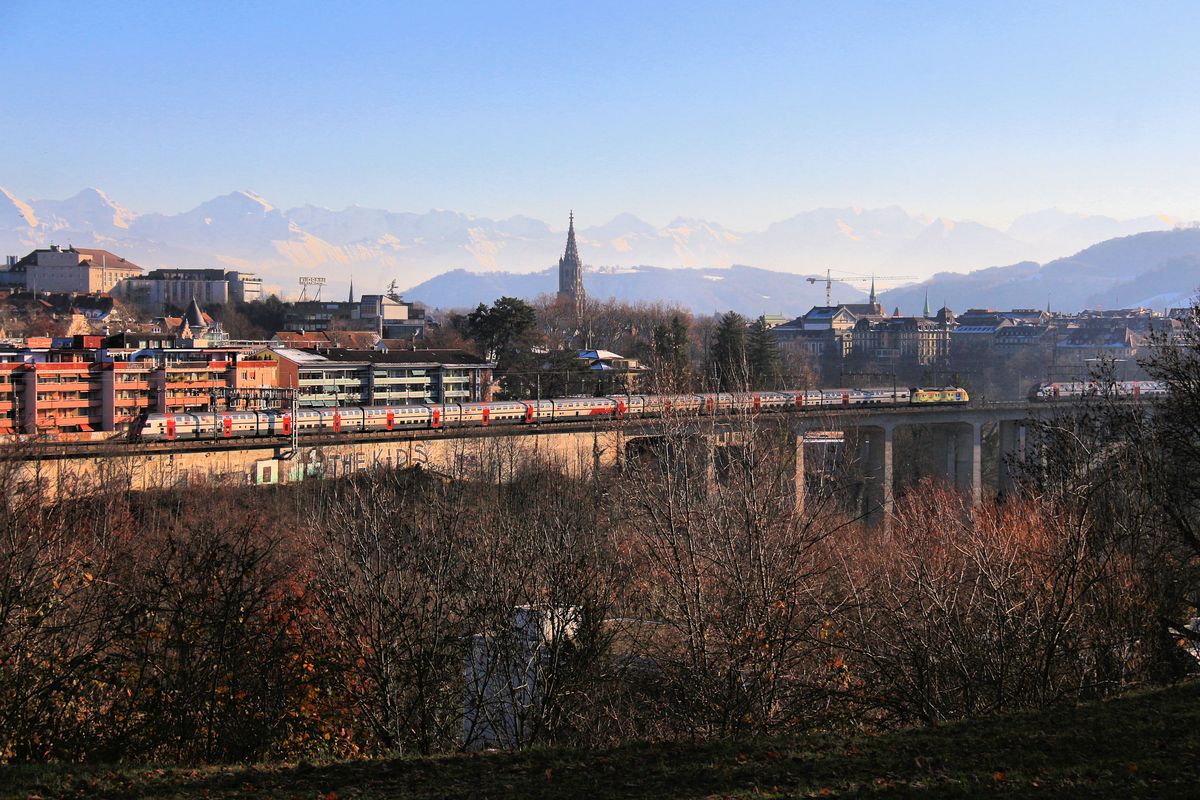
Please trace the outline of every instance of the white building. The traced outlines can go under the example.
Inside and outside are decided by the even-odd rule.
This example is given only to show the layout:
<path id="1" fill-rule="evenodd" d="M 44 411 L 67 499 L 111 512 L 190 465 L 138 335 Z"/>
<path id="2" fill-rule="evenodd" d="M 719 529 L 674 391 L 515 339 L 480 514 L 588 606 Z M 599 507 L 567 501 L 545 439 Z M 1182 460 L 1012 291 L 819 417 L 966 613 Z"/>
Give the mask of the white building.
<path id="1" fill-rule="evenodd" d="M 224 305 L 230 302 L 249 302 L 263 299 L 262 279 L 250 273 L 217 269 L 155 269 L 144 275 L 125 280 L 118 290 L 122 296 L 146 306 L 157 309 L 167 306 L 183 308 L 194 298 L 204 306 Z"/>

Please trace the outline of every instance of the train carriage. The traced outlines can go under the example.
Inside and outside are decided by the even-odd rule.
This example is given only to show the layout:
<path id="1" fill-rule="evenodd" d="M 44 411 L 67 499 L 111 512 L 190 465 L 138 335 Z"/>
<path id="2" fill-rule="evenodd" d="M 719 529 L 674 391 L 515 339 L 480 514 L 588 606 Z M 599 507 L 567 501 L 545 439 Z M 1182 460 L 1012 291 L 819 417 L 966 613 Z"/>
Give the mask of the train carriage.
<path id="1" fill-rule="evenodd" d="M 554 421 L 566 421 L 583 417 L 610 416 L 614 415 L 616 408 L 616 403 L 611 399 L 604 397 L 592 397 L 582 398 L 574 397 L 552 400 L 553 406 Z"/>
<path id="2" fill-rule="evenodd" d="M 521 401 L 496 401 L 485 404 L 490 408 L 490 422 L 497 424 L 506 424 L 521 423 L 525 421 L 529 404 Z"/>
<path id="3" fill-rule="evenodd" d="M 492 424 L 503 424 L 520 423 L 526 420 L 527 404 L 517 401 L 499 401 L 495 402 L 478 402 L 461 404 L 458 424 L 465 426 L 488 426 Z"/>
<path id="4" fill-rule="evenodd" d="M 916 388 L 911 391 L 911 404 L 917 405 L 930 404 L 949 404 L 966 403 L 969 399 L 966 390 L 955 387 L 947 387 L 943 388 Z"/>
<path id="5" fill-rule="evenodd" d="M 757 405 L 759 410 L 775 410 L 783 408 L 789 405 L 791 398 L 788 394 L 781 392 L 768 391 L 758 393 L 758 403 Z"/>
<path id="6" fill-rule="evenodd" d="M 707 393 L 696 395 L 695 399 L 698 405 L 696 409 L 698 412 L 709 415 L 714 414 L 727 413 L 733 410 L 734 396 L 730 393 Z"/>
<path id="7" fill-rule="evenodd" d="M 629 394 L 631 395 L 617 395 L 611 396 L 611 399 L 624 403 L 624 410 L 618 415 L 623 416 L 644 416 L 646 397 L 642 395 Z"/>
<path id="8" fill-rule="evenodd" d="M 850 406 L 856 395 L 856 390 L 846 389 L 825 389 L 820 391 L 820 400 L 819 405 L 824 407 L 835 406 Z"/>
<path id="9" fill-rule="evenodd" d="M 258 435 L 258 413 L 253 411 L 224 411 L 213 414 L 199 415 L 205 417 L 212 417 L 216 438 L 236 438 L 253 437 Z"/>
<path id="10" fill-rule="evenodd" d="M 1102 386 L 1098 381 L 1075 381 L 1049 382 L 1036 385 L 1030 390 L 1029 399 L 1036 401 L 1048 401 L 1098 396 L 1107 392 L 1115 396 L 1136 398 L 1147 397 L 1161 397 L 1166 395 L 1168 391 L 1166 384 L 1161 381 L 1120 381 Z"/>
<path id="11" fill-rule="evenodd" d="M 537 424 L 553 421 L 554 415 L 554 405 L 552 400 L 533 400 L 521 401 L 525 408 L 522 424 Z"/>
<path id="12" fill-rule="evenodd" d="M 385 431 L 428 428 L 431 417 L 430 407 L 423 405 L 407 406 L 364 407 L 364 429 L 368 431 L 374 430 Z"/>
<path id="13" fill-rule="evenodd" d="M 896 387 L 894 388 L 880 388 L 859 390 L 853 394 L 852 404 L 873 405 L 905 405 L 911 402 L 911 390 L 907 388 Z"/>
<path id="14" fill-rule="evenodd" d="M 431 413 L 430 428 L 435 429 L 459 426 L 461 419 L 461 408 L 459 404 L 455 403 L 443 403 L 445 404 L 431 406 Z"/>
<path id="15" fill-rule="evenodd" d="M 174 441 L 217 438 L 215 415 L 209 413 L 150 414 L 141 428 L 141 438 L 150 441 Z"/>
<path id="16" fill-rule="evenodd" d="M 285 436 L 292 434 L 292 420 L 290 411 L 282 411 L 269 410 L 258 412 L 258 436 Z"/>
<path id="17" fill-rule="evenodd" d="M 417 406 L 379 406 L 363 407 L 363 430 L 367 432 L 376 431 L 388 431 L 417 428 L 427 428 L 430 417 L 430 411 L 428 406 L 421 405 Z"/>
<path id="18" fill-rule="evenodd" d="M 293 423 L 297 430 L 298 434 L 315 433 L 325 431 L 325 419 L 327 409 L 319 408 L 302 408 L 297 411 Z"/>

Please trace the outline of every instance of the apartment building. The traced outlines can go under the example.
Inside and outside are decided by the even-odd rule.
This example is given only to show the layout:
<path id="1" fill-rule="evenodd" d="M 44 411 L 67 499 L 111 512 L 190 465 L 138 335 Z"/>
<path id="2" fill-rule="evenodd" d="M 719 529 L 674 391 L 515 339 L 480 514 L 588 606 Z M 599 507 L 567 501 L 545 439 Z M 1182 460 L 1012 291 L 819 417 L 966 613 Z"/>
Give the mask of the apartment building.
<path id="1" fill-rule="evenodd" d="M 133 361 L 111 361 L 97 363 L 100 379 L 99 383 L 101 418 L 100 430 L 109 431 L 124 430 L 134 423 L 141 414 L 156 410 L 155 397 L 151 390 L 156 367 L 149 358 Z"/>
<path id="2" fill-rule="evenodd" d="M 27 363 L 22 371 L 21 409 L 22 415 L 21 429 L 26 433 L 75 433 L 104 430 L 104 424 L 99 375 L 93 362 L 78 360 Z"/>
<path id="3" fill-rule="evenodd" d="M 299 403 L 306 406 L 365 404 L 369 405 L 465 402 L 489 399 L 493 364 L 463 351 L 451 350 L 403 350 L 386 352 L 332 348 L 317 352 L 278 347 L 267 349 L 255 355 L 255 360 L 270 359 L 278 363 L 278 386 L 296 388 Z"/>
<path id="4" fill-rule="evenodd" d="M 197 358 L 179 360 L 164 364 L 153 372 L 150 382 L 150 390 L 154 400 L 154 410 L 160 413 L 186 413 L 206 410 L 210 407 L 214 390 L 227 388 L 226 376 L 232 364 L 223 358 L 214 359 L 202 352 Z"/>
<path id="5" fill-rule="evenodd" d="M 142 306 L 158 310 L 166 307 L 185 308 L 194 299 L 204 306 L 223 305 L 233 302 L 249 302 L 263 299 L 263 280 L 250 273 L 217 269 L 155 269 L 144 275 L 123 280 L 117 291 L 121 296 Z"/>
<path id="6" fill-rule="evenodd" d="M 18 380 L 18 373 L 24 365 L 19 361 L 0 362 L 0 434 L 12 434 L 20 431 L 19 405 L 19 398 L 20 384 Z"/>

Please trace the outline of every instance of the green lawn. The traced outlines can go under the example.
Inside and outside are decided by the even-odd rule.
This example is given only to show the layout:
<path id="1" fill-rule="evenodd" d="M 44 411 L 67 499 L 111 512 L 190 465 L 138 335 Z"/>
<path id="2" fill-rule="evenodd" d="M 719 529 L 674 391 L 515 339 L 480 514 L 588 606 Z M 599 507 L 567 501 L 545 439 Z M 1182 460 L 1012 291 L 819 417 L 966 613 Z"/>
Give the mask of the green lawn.
<path id="1" fill-rule="evenodd" d="M 445 798 L 572 798 L 841 797 L 859 795 L 940 797 L 1200 797 L 1200 683 L 1159 690 L 1138 692 L 1104 702 L 871 737 L 841 738 L 811 736 L 765 741 L 702 745 L 633 745 L 607 751 L 540 750 L 526 753 L 369 760 L 318 765 L 299 764 L 173 769 L 0 767 L 0 797 L 148 797 Z"/>

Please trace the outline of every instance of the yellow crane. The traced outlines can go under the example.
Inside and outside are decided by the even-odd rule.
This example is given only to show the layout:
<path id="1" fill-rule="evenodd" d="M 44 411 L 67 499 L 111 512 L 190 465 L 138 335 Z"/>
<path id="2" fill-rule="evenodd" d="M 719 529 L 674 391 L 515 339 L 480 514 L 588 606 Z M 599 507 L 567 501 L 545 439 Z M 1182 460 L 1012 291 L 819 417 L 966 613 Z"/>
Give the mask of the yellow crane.
<path id="1" fill-rule="evenodd" d="M 826 298 L 826 307 L 832 307 L 832 272 L 839 272 L 839 282 L 848 283 L 857 283 L 870 281 L 873 289 L 874 282 L 877 276 L 873 275 L 864 275 L 838 270 L 827 269 L 824 276 L 817 275 L 813 276 L 806 276 L 805 280 L 811 284 L 825 282 Z M 885 276 L 878 276 L 888 281 L 899 280 L 917 280 L 918 276 L 889 275 Z"/>

